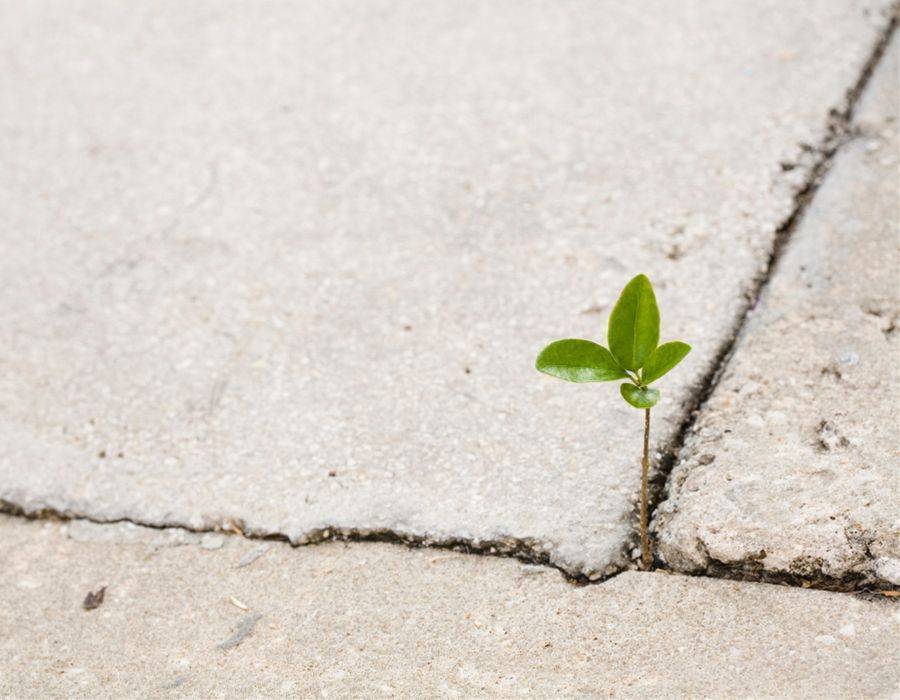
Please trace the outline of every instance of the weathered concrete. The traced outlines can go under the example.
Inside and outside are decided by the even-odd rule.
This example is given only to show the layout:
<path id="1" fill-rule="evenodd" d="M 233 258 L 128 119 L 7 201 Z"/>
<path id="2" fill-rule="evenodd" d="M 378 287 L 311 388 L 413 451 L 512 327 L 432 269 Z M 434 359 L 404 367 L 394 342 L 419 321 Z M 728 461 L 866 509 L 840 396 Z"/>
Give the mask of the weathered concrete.
<path id="1" fill-rule="evenodd" d="M 825 0 L 809 3 L 619 3 L 367 1 L 251 4 L 215 2 L 7 2 L 0 8 L 0 153 L 0 497 L 30 510 L 50 507 L 108 518 L 208 526 L 225 521 L 302 540 L 320 528 L 379 529 L 434 539 L 488 540 L 548 557 L 571 572 L 597 575 L 623 563 L 632 532 L 642 420 L 607 387 L 574 387 L 540 377 L 531 366 L 543 343 L 562 336 L 600 336 L 610 303 L 632 273 L 646 271 L 657 285 L 666 338 L 683 338 L 695 346 L 684 367 L 663 382 L 664 399 L 654 417 L 654 444 L 667 445 L 697 384 L 727 337 L 810 165 L 808 147 L 823 140 L 829 107 L 841 107 L 883 27 L 885 1 Z"/>
<path id="2" fill-rule="evenodd" d="M 900 433 L 896 415 L 899 382 L 897 378 L 900 260 L 898 226 L 898 89 L 898 43 L 895 39 L 862 101 L 856 123 L 859 135 L 842 149 L 794 235 L 732 358 L 728 370 L 702 414 L 673 477 L 671 498 L 659 510 L 660 549 L 666 561 L 680 570 L 699 570 L 714 566 L 853 582 L 879 581 L 900 584 L 900 529 L 897 518 L 900 495 L 897 458 Z"/>
<path id="3" fill-rule="evenodd" d="M 573 587 L 551 568 L 524 566 L 512 560 L 376 544 L 292 548 L 278 542 L 249 566 L 236 566 L 258 543 L 228 536 L 214 548 L 199 546 L 192 535 L 121 526 L 59 525 L 0 519 L 0 601 L 0 695 L 20 697 L 234 697 L 288 695 L 296 697 L 456 697 L 529 695 L 535 697 L 886 697 L 896 689 L 900 676 L 894 655 L 899 640 L 896 607 L 884 601 L 866 601 L 842 594 L 657 574 L 625 573 L 601 585 Z M 108 584 L 103 604 L 92 611 L 82 609 L 84 595 Z"/>

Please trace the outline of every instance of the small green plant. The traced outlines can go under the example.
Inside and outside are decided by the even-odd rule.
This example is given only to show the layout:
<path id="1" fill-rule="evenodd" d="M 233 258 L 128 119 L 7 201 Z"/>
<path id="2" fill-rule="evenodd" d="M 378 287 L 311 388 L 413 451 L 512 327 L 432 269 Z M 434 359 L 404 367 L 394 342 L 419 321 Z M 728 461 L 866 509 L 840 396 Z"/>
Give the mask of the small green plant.
<path id="1" fill-rule="evenodd" d="M 674 341 L 659 345 L 659 312 L 653 288 L 648 278 L 641 274 L 633 278 L 622 291 L 609 317 L 607 334 L 609 349 L 589 340 L 577 339 L 558 340 L 545 347 L 537 357 L 536 368 L 541 372 L 572 382 L 601 382 L 622 379 L 631 380 L 620 385 L 620 393 L 624 400 L 633 407 L 644 410 L 644 425 L 640 516 L 640 531 L 643 569 L 649 569 L 652 561 L 648 529 L 650 409 L 660 400 L 660 391 L 649 386 L 676 366 L 689 352 L 691 347 L 684 342 Z"/>

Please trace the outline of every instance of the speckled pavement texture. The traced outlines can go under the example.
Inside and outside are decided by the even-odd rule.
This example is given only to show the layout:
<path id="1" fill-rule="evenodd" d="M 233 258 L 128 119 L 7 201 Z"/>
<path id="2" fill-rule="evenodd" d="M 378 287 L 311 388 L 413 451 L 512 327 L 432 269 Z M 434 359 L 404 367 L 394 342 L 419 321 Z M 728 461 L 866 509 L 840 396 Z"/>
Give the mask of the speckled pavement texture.
<path id="1" fill-rule="evenodd" d="M 684 338 L 695 346 L 684 367 L 662 383 L 664 398 L 654 416 L 653 445 L 666 450 L 733 329 L 766 262 L 776 229 L 789 217 L 828 130 L 830 109 L 840 112 L 886 24 L 885 2 L 725 3 L 383 2 L 232 3 L 5 2 L 0 5 L 0 223 L 0 499 L 30 512 L 49 508 L 96 518 L 285 534 L 297 543 L 341 530 L 490 545 L 552 562 L 572 574 L 597 578 L 629 564 L 642 420 L 607 387 L 567 385 L 538 376 L 531 363 L 544 342 L 564 335 L 601 338 L 610 302 L 636 270 L 650 274 L 661 302 L 664 338 Z"/>
<path id="2" fill-rule="evenodd" d="M 202 540 L 191 533 L 73 522 L 65 525 L 0 518 L 0 601 L 0 697 L 523 697 L 783 697 L 800 698 L 889 697 L 900 681 L 895 655 L 899 627 L 894 605 L 836 593 L 654 573 L 627 572 L 600 585 L 572 586 L 555 570 L 502 559 L 379 544 L 329 544 L 296 548 L 277 542 L 250 564 L 238 566 L 260 544 L 235 537 Z M 100 607 L 83 610 L 84 596 L 108 585 Z"/>
<path id="3" fill-rule="evenodd" d="M 750 318 L 722 380 L 695 425 L 670 482 L 670 497 L 656 513 L 661 551 L 668 565 L 688 572 L 720 568 L 848 585 L 900 585 L 900 481 L 898 473 L 898 327 L 900 320 L 900 201 L 898 197 L 898 130 L 900 123 L 899 42 L 894 38 L 859 105 L 852 138 L 842 149 L 793 236 L 760 304 Z"/>
<path id="4" fill-rule="evenodd" d="M 727 3 L 308 1 L 0 2 L 0 509 L 39 520 L 0 515 L 0 697 L 694 697 L 887 698 L 900 689 L 896 449 L 897 201 L 897 42 L 878 60 L 890 13 L 885 0 Z M 621 286 L 639 270 L 655 282 L 666 339 L 683 338 L 695 346 L 683 367 L 662 381 L 663 400 L 652 416 L 654 461 L 661 466 L 655 524 L 661 572 L 633 572 L 641 419 L 609 386 L 563 384 L 534 372 L 534 355 L 551 338 L 603 337 L 606 317 Z M 430 545 L 419 549 L 378 542 L 314 542 L 350 537 Z"/>

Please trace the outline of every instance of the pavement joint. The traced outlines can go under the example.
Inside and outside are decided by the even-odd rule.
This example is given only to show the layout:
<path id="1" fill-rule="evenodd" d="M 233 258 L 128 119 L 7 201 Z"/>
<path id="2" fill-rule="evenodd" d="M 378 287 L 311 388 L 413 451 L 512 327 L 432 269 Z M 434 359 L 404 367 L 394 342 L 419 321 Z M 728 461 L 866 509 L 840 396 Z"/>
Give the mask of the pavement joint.
<path id="1" fill-rule="evenodd" d="M 147 523 L 128 518 L 101 519 L 77 513 L 46 508 L 38 511 L 28 512 L 10 502 L 0 499 L 0 514 L 31 521 L 86 522 L 102 526 L 127 524 L 152 530 L 178 530 L 197 535 L 213 533 L 238 537 L 250 541 L 279 542 L 294 548 L 336 543 L 399 545 L 408 549 L 434 549 L 451 551 L 473 556 L 515 559 L 529 566 L 544 567 L 558 571 L 565 582 L 578 587 L 602 584 L 636 568 L 623 568 L 601 578 L 591 579 L 585 576 L 575 576 L 550 562 L 546 554 L 539 551 L 537 542 L 532 549 L 524 547 L 512 548 L 509 542 L 474 542 L 462 540 L 436 540 L 397 533 L 387 530 L 362 533 L 351 529 L 326 528 L 311 536 L 306 542 L 296 543 L 281 533 L 260 533 L 244 530 L 232 522 L 221 528 L 195 528 L 180 524 Z M 807 581 L 799 577 L 768 575 L 764 572 L 748 569 L 740 573 L 724 563 L 711 560 L 712 564 L 705 572 L 686 573 L 658 564 L 651 571 L 676 576 L 747 581 L 799 588 L 806 588 L 847 593 L 865 600 L 884 600 L 883 591 L 894 592 L 898 587 L 879 588 L 847 586 L 846 581 L 830 580 Z"/>
<path id="2" fill-rule="evenodd" d="M 732 356 L 742 331 L 775 270 L 782 252 L 803 216 L 841 147 L 853 137 L 852 120 L 855 108 L 896 29 L 899 3 L 894 3 L 889 17 L 856 81 L 848 91 L 843 106 L 831 110 L 826 134 L 818 146 L 810 146 L 805 153 L 812 154 L 812 162 L 805 165 L 809 173 L 794 195 L 794 206 L 786 219 L 777 229 L 768 258 L 753 283 L 731 331 L 726 337 L 707 373 L 691 390 L 680 427 L 671 443 L 663 449 L 651 485 L 650 513 L 652 517 L 666 490 L 668 478 L 700 411 L 715 389 Z M 295 546 L 333 541 L 394 543 L 413 548 L 425 547 L 458 551 L 479 555 L 513 558 L 529 564 L 558 569 L 568 581 L 581 584 L 602 582 L 636 567 L 634 563 L 624 566 L 616 565 L 592 577 L 572 573 L 552 563 L 543 542 L 529 537 L 505 537 L 501 539 L 479 540 L 458 537 L 436 538 L 388 529 L 345 528 L 335 525 L 318 528 L 307 532 L 299 539 L 292 539 L 281 533 L 248 530 L 243 524 L 230 521 L 208 527 L 192 527 L 176 522 L 147 522 L 132 518 L 95 518 L 88 513 L 44 507 L 28 511 L 13 502 L 0 499 L 0 512 L 30 519 L 84 520 L 99 524 L 128 523 L 154 529 L 179 528 L 193 533 L 228 532 L 250 539 L 283 541 Z M 805 580 L 800 577 L 774 579 L 753 567 L 753 562 L 746 562 L 746 568 L 732 563 L 711 566 L 704 575 L 715 578 L 735 578 L 816 588 L 850 590 L 856 587 L 856 581 Z M 216 168 L 212 165 L 209 182 L 195 199 L 187 205 L 186 210 L 196 208 L 215 188 Z M 622 547 L 625 553 L 632 551 L 637 538 L 637 528 L 633 529 L 631 537 Z M 782 164 L 784 170 L 792 170 L 801 164 Z M 657 568 L 667 570 L 658 560 Z"/>
<path id="3" fill-rule="evenodd" d="M 165 523 L 147 522 L 132 518 L 98 518 L 86 513 L 45 507 L 28 512 L 20 506 L 7 500 L 0 499 L 0 514 L 29 520 L 68 521 L 84 521 L 99 525 L 113 525 L 125 523 L 154 530 L 176 529 L 195 534 L 217 533 L 238 536 L 248 540 L 284 542 L 292 547 L 311 546 L 333 542 L 378 543 L 396 544 L 412 549 L 427 548 L 448 550 L 473 555 L 515 559 L 529 565 L 542 566 L 559 571 L 565 580 L 574 584 L 600 583 L 625 570 L 620 570 L 600 579 L 590 579 L 585 576 L 575 576 L 550 561 L 549 556 L 542 548 L 541 543 L 531 538 L 507 538 L 503 540 L 474 541 L 463 538 L 432 538 L 385 529 L 377 530 L 364 530 L 334 526 L 321 528 L 307 533 L 301 541 L 293 541 L 284 534 L 252 531 L 231 520 L 217 527 L 192 527 L 182 523 L 169 522 Z"/>
<path id="4" fill-rule="evenodd" d="M 893 454 L 900 439 L 886 394 L 900 314 L 895 285 L 900 0 L 819 0 L 802 10 L 783 3 L 630 7 L 550 3 L 272 3 L 265 11 L 148 2 L 138 13 L 113 3 L 36 3 L 0 11 L 6 44 L 0 91 L 12 108 L 0 125 L 11 176 L 0 176 L 0 326 L 0 600 L 0 697 L 276 697 L 883 697 L 900 688 L 900 669 L 891 658 L 900 630 L 900 573 Z M 695 349 L 667 383 L 640 461 L 640 418 L 627 406 L 534 374 L 533 356 L 551 337 L 584 337 L 602 341 L 615 290 L 640 270 L 652 277 L 667 328 Z M 638 503 L 657 558 L 641 566 Z"/>
<path id="5" fill-rule="evenodd" d="M 809 166 L 809 174 L 795 195 L 795 207 L 777 230 L 768 259 L 757 278 L 753 282 L 752 289 L 731 333 L 727 337 L 717 354 L 707 375 L 694 392 L 684 420 L 673 441 L 665 450 L 651 481 L 650 507 L 651 529 L 655 512 L 667 492 L 669 477 L 703 408 L 717 387 L 731 360 L 746 325 L 772 277 L 776 273 L 781 256 L 841 149 L 860 135 L 852 122 L 856 107 L 896 30 L 900 5 L 900 1 L 893 5 L 887 22 L 854 84 L 847 92 L 845 104 L 830 111 L 828 128 L 822 142 L 808 151 L 816 154 L 816 160 Z M 860 589 L 864 576 L 852 576 L 840 579 L 821 577 L 813 581 L 801 576 L 764 572 L 756 559 L 739 562 L 718 562 L 710 557 L 710 568 L 703 575 L 718 578 L 764 582 L 839 591 Z M 657 556 L 654 569 L 668 569 Z M 799 164 L 782 164 L 783 169 L 790 170 Z M 628 546 L 633 547 L 636 540 L 636 532 Z"/>
<path id="6" fill-rule="evenodd" d="M 892 7 L 889 19 L 854 85 L 847 92 L 845 104 L 830 111 L 829 123 L 822 143 L 805 151 L 817 155 L 808 167 L 808 176 L 795 195 L 795 205 L 786 220 L 778 227 L 768 259 L 755 280 L 735 323 L 716 355 L 707 374 L 691 390 L 682 421 L 673 441 L 664 449 L 651 478 L 650 507 L 651 521 L 667 490 L 669 477 L 702 408 L 716 388 L 736 348 L 743 329 L 777 267 L 779 259 L 840 149 L 855 136 L 852 121 L 855 107 L 896 30 L 899 2 Z M 574 574 L 553 563 L 543 543 L 538 539 L 518 536 L 492 540 L 476 540 L 459 537 L 437 538 L 387 529 L 345 528 L 333 525 L 309 531 L 297 541 L 282 533 L 249 530 L 244 523 L 231 520 L 212 527 L 192 527 L 176 522 L 159 523 L 124 517 L 103 519 L 81 512 L 44 507 L 30 511 L 8 500 L 0 499 L 0 513 L 37 520 L 82 520 L 101 525 L 124 523 L 159 530 L 175 528 L 198 534 L 215 532 L 235 534 L 251 540 L 282 541 L 295 547 L 329 542 L 388 543 L 414 548 L 436 548 L 486 556 L 513 558 L 527 564 L 557 569 L 566 581 L 579 585 L 604 582 L 623 572 L 637 568 L 636 561 L 627 566 L 615 566 L 599 575 Z M 756 561 L 723 563 L 710 558 L 710 566 L 700 576 L 753 581 L 840 591 L 857 590 L 860 579 L 820 579 L 809 581 L 801 577 L 765 573 Z M 209 182 L 184 211 L 195 208 L 216 188 L 216 168 L 214 163 L 210 168 Z M 623 559 L 630 560 L 628 553 L 635 548 L 638 535 L 636 526 L 622 547 Z M 652 569 L 674 573 L 657 556 Z M 782 163 L 782 170 L 792 170 L 801 164 Z"/>

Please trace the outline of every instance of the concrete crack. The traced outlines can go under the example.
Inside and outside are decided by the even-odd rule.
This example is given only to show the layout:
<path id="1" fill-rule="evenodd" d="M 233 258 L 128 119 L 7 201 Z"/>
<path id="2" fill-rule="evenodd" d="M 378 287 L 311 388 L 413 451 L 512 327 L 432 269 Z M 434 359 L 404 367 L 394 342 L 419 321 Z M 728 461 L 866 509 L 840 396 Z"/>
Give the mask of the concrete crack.
<path id="1" fill-rule="evenodd" d="M 856 106 L 889 42 L 897 24 L 897 8 L 895 4 L 888 21 L 854 85 L 848 90 L 842 106 L 831 111 L 826 131 L 819 145 L 807 151 L 812 159 L 805 182 L 796 193 L 791 213 L 776 231 L 770 253 L 759 274 L 750 283 L 745 302 L 734 323 L 732 331 L 721 344 L 705 376 L 698 381 L 684 407 L 684 417 L 673 438 L 660 449 L 664 455 L 659 462 L 651 484 L 650 513 L 652 517 L 663 497 L 675 462 L 696 422 L 697 416 L 716 388 L 735 350 L 739 338 L 751 313 L 776 270 L 782 252 L 831 166 L 834 157 L 851 133 L 851 123 Z M 293 541 L 284 534 L 255 529 L 236 519 L 205 527 L 191 527 L 182 522 L 156 523 L 122 517 L 105 519 L 93 517 L 86 513 L 48 508 L 37 508 L 28 511 L 12 502 L 0 499 L 0 513 L 32 519 L 81 520 L 103 525 L 126 523 L 157 530 L 176 528 L 195 533 L 230 533 L 250 540 L 279 541 L 296 546 L 314 545 L 329 542 L 383 542 L 414 548 L 424 547 L 457 551 L 476 555 L 512 558 L 531 565 L 538 565 L 558 570 L 567 581 L 578 584 L 603 582 L 622 572 L 635 568 L 634 564 L 622 566 L 592 580 L 583 575 L 573 574 L 553 563 L 543 541 L 528 537 L 509 537 L 493 540 L 475 540 L 462 537 L 434 537 L 381 529 L 346 528 L 337 525 L 319 528 L 306 533 L 301 541 Z M 814 581 L 798 578 L 776 580 L 749 562 L 728 562 L 711 566 L 700 575 L 722 578 L 739 578 L 824 588 L 835 587 L 848 582 Z M 212 168 L 208 187 L 186 206 L 187 211 L 199 207 L 215 188 L 216 171 Z M 621 561 L 631 561 L 630 553 L 637 541 L 636 527 L 631 538 L 623 547 Z M 222 389 L 214 388 L 210 404 L 214 406 Z M 850 582 L 843 590 L 852 590 L 857 582 Z M 797 165 L 787 164 L 786 171 Z M 665 566 L 658 562 L 658 568 L 665 570 Z"/>
<path id="2" fill-rule="evenodd" d="M 900 1 L 891 6 L 886 23 L 856 81 L 847 92 L 842 106 L 830 110 L 826 132 L 820 144 L 805 150 L 814 156 L 806 180 L 796 193 L 791 213 L 777 229 L 768 258 L 761 271 L 752 282 L 744 304 L 729 335 L 719 348 L 707 374 L 700 382 L 685 410 L 685 417 L 673 440 L 662 450 L 663 454 L 651 481 L 650 510 L 651 523 L 670 486 L 669 477 L 701 412 L 718 385 L 735 351 L 748 320 L 776 271 L 780 258 L 842 147 L 854 137 L 853 118 L 858 103 L 896 30 Z M 758 561 L 719 562 L 711 559 L 707 570 L 696 575 L 720 578 L 756 581 L 830 590 L 864 590 L 864 579 L 852 577 L 837 579 L 823 577 L 809 578 L 795 573 L 763 571 Z M 782 170 L 791 170 L 799 165 L 782 163 Z M 668 570 L 663 561 L 654 561 L 656 568 Z M 636 532 L 625 552 L 635 546 Z"/>
<path id="3" fill-rule="evenodd" d="M 0 514 L 32 520 L 84 521 L 100 525 L 111 525 L 124 523 L 155 530 L 177 529 L 196 534 L 214 533 L 235 535 L 250 540 L 283 542 L 293 547 L 310 546 L 332 542 L 383 543 L 402 545 L 412 549 L 429 548 L 455 551 L 466 554 L 516 559 L 526 564 L 547 567 L 559 571 L 567 582 L 581 585 L 606 580 L 620 571 L 593 580 L 584 575 L 571 573 L 552 562 L 542 542 L 534 538 L 504 538 L 500 540 L 475 540 L 458 537 L 435 537 L 399 532 L 388 529 L 369 529 L 329 526 L 306 532 L 301 541 L 295 541 L 282 533 L 265 531 L 248 527 L 242 520 L 228 519 L 215 526 L 197 527 L 175 521 L 163 523 L 144 521 L 132 518 L 100 518 L 81 512 L 44 507 L 28 511 L 12 502 L 0 498 Z"/>

